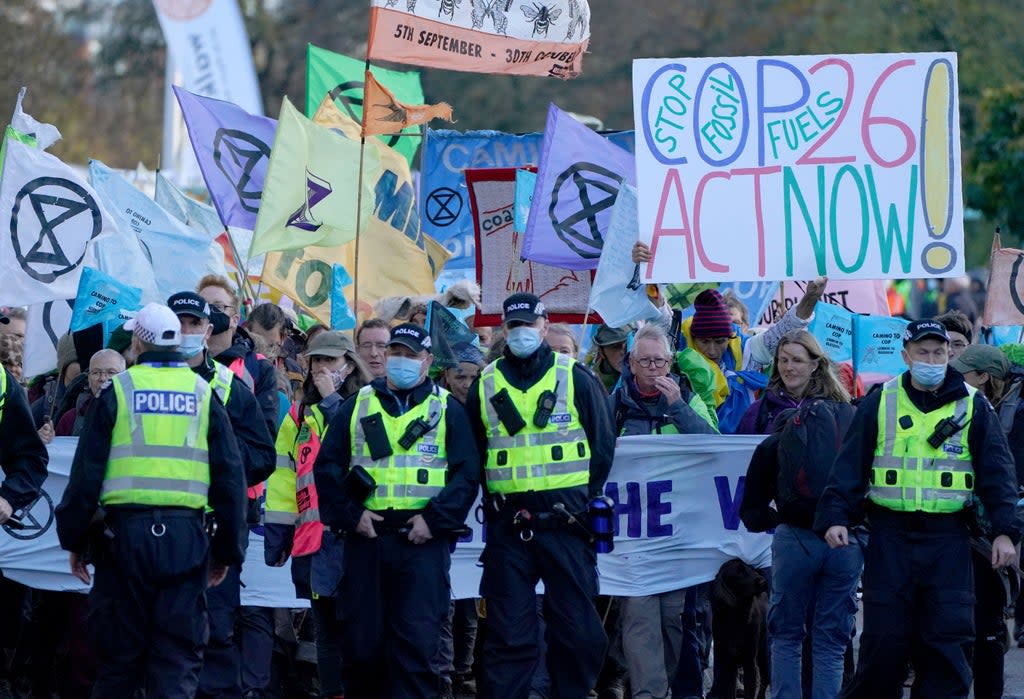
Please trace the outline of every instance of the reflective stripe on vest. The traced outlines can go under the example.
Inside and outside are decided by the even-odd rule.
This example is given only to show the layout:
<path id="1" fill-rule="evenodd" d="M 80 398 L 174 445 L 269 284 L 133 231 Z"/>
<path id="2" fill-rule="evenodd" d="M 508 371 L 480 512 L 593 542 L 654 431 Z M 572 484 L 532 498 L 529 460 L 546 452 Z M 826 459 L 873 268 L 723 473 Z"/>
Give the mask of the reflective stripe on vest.
<path id="1" fill-rule="evenodd" d="M 102 505 L 134 505 L 186 507 L 200 509 L 206 506 L 209 487 L 209 472 L 207 443 L 211 395 L 210 386 L 184 364 L 161 368 L 143 364 L 115 376 L 113 380 L 117 413 L 111 437 L 110 453 L 100 496 Z"/>
<path id="2" fill-rule="evenodd" d="M 973 413 L 974 388 L 967 386 L 968 396 L 925 414 L 918 410 L 907 395 L 899 376 L 883 385 L 878 420 L 878 436 L 867 496 L 872 502 L 895 511 L 910 512 L 948 513 L 960 511 L 970 501 L 974 486 L 974 475 L 968 441 L 968 432 Z M 935 449 L 926 441 L 941 420 L 951 417 L 966 426 Z M 902 417 L 910 417 L 910 426 L 905 428 L 899 423 Z"/>
<path id="3" fill-rule="evenodd" d="M 226 406 L 230 397 L 234 374 L 230 369 L 221 364 L 214 362 L 214 375 L 210 382 L 211 387 L 224 405 Z"/>
<path id="4" fill-rule="evenodd" d="M 425 400 L 397 418 L 384 410 L 375 390 L 370 386 L 365 386 L 358 392 L 350 428 L 352 447 L 351 466 L 361 465 L 377 482 L 376 490 L 365 502 L 366 508 L 372 510 L 392 509 L 409 510 L 423 509 L 431 499 L 440 493 L 446 484 L 447 468 L 445 407 L 449 392 L 436 386 Z M 388 457 L 372 460 L 363 428 L 362 419 L 372 414 L 380 414 L 393 453 Z M 420 417 L 434 427 L 407 450 L 402 448 L 399 442 L 409 424 Z"/>
<path id="5" fill-rule="evenodd" d="M 479 381 L 479 394 L 488 435 L 487 456 L 485 475 L 489 492 L 505 494 L 556 489 L 588 485 L 589 480 L 590 448 L 575 407 L 572 371 L 574 360 L 555 352 L 553 365 L 544 376 L 526 391 L 521 391 L 510 384 L 498 368 L 500 359 L 484 368 Z M 516 434 L 510 435 L 498 417 L 490 399 L 505 388 L 527 425 Z M 552 391 L 556 398 L 551 416 L 543 429 L 533 425 L 533 414 L 544 391 Z"/>
<path id="6" fill-rule="evenodd" d="M 264 523 L 295 526 L 297 520 L 296 492 L 295 487 L 296 477 L 293 456 L 298 430 L 294 417 L 294 408 L 283 419 L 278 429 L 275 444 L 277 455 L 275 469 L 266 482 L 266 493 Z"/>

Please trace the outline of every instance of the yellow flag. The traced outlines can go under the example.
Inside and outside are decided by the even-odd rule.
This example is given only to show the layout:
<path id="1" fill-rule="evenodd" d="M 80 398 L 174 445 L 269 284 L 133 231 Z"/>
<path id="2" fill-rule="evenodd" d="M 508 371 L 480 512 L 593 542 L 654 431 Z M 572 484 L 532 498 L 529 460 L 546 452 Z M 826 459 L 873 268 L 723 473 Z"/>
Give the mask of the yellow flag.
<path id="1" fill-rule="evenodd" d="M 433 105 L 409 105 L 399 102 L 391 92 L 379 82 L 370 71 L 366 71 L 364 82 L 363 117 L 363 134 L 367 136 L 400 133 L 403 129 L 428 123 L 431 119 L 440 119 L 450 122 L 454 122 L 451 106 L 444 102 Z"/>
<path id="2" fill-rule="evenodd" d="M 357 262 L 355 242 L 335 247 L 314 247 L 267 254 L 262 280 L 295 300 L 321 322 L 330 323 L 333 264 L 343 265 L 355 282 L 345 289 L 345 296 L 360 319 L 371 316 L 374 304 L 383 297 L 402 295 L 429 295 L 434 293 L 433 276 L 427 250 L 429 243 L 421 232 L 413 182 L 407 160 L 398 152 L 373 139 L 366 142 L 367 154 L 371 151 L 379 166 L 369 182 L 374 195 L 362 203 L 369 213 L 365 226 L 360 230 Z M 335 129 L 349 138 L 360 139 L 360 125 L 340 111 L 328 96 L 321 104 L 313 118 L 314 123 L 329 129 Z M 353 297 L 358 286 L 358 306 Z"/>

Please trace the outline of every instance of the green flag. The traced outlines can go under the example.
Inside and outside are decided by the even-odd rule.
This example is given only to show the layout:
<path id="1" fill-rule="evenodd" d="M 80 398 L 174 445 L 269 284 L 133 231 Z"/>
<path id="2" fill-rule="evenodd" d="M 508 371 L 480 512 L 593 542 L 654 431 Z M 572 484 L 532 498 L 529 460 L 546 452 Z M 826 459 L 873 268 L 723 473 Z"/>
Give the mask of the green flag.
<path id="1" fill-rule="evenodd" d="M 343 113 L 361 124 L 363 115 L 364 79 L 365 62 L 309 44 L 307 54 L 306 115 L 312 118 L 325 96 L 330 93 Z M 422 104 L 425 100 L 418 72 L 395 71 L 371 65 L 370 70 L 380 83 L 393 93 L 396 99 L 406 104 Z M 386 136 L 381 138 L 385 143 L 399 152 L 411 162 L 421 140 L 418 127 L 411 127 L 404 130 L 401 135 Z"/>
<path id="2" fill-rule="evenodd" d="M 285 97 L 264 182 L 262 197 L 249 257 L 270 251 L 300 249 L 310 246 L 330 247 L 344 244 L 354 239 L 358 229 L 364 227 L 374 207 L 374 189 L 368 184 L 378 181 L 380 166 L 376 148 L 361 148 L 360 142 L 315 124 L 303 116 Z M 363 177 L 361 184 L 358 180 L 361 149 Z M 361 212 L 361 221 L 357 219 L 357 211 Z"/>

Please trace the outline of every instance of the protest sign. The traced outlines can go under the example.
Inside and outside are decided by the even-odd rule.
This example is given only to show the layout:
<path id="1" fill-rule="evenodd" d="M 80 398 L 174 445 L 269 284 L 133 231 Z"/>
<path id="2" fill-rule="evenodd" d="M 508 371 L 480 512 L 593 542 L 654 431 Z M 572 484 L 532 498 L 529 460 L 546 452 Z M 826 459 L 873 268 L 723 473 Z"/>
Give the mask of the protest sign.
<path id="1" fill-rule="evenodd" d="M 886 281 L 836 280 L 830 279 L 822 298 L 823 302 L 839 306 L 855 313 L 888 316 L 889 309 L 886 297 Z M 767 326 L 776 323 L 785 313 L 798 304 L 806 290 L 807 282 L 782 282 L 781 293 L 777 293 L 767 301 L 765 309 L 760 316 L 751 316 L 751 325 Z"/>
<path id="2" fill-rule="evenodd" d="M 50 301 L 29 306 L 27 316 L 23 371 L 25 377 L 34 377 L 57 369 L 57 344 L 61 336 L 69 331 L 75 299 Z"/>
<path id="3" fill-rule="evenodd" d="M 834 362 L 851 364 L 854 371 L 867 385 L 884 381 L 907 369 L 902 357 L 902 333 L 908 322 L 901 318 L 858 314 L 836 305 L 818 302 L 815 307 L 813 320 L 807 328 L 818 340 L 825 352 Z"/>
<path id="4" fill-rule="evenodd" d="M 839 306 L 818 302 L 815 307 L 813 319 L 807 329 L 818 341 L 825 353 L 834 362 L 852 362 L 854 346 L 855 314 Z"/>
<path id="5" fill-rule="evenodd" d="M 809 279 L 821 275 L 859 279 L 946 277 L 964 274 L 963 214 L 955 53 L 774 57 L 647 59 L 634 60 L 633 77 L 641 240 L 650 243 L 653 256 L 645 271 L 647 280 L 659 282 Z"/>
<path id="6" fill-rule="evenodd" d="M 591 291 L 591 272 L 560 269 L 521 259 L 523 239 L 513 228 L 516 168 L 477 169 L 470 169 L 465 173 L 475 225 L 476 245 L 479 252 L 476 262 L 476 271 L 481 287 L 481 303 L 477 306 L 476 325 L 497 325 L 501 323 L 502 303 L 508 295 L 519 292 L 533 293 L 542 299 L 553 322 L 583 323 Z M 595 314 L 590 319 L 600 323 Z"/>
<path id="7" fill-rule="evenodd" d="M 1014 326 L 1024 324 L 1024 280 L 1020 279 L 1020 272 L 1024 257 L 1024 250 L 1002 247 L 998 233 L 993 244 L 990 260 L 988 292 L 986 296 L 983 323 L 986 327 L 1003 326 Z"/>
<path id="8" fill-rule="evenodd" d="M 545 0 L 544 4 L 521 4 L 516 8 L 511 1 L 477 0 L 466 2 L 448 0 L 410 0 L 397 7 L 397 0 L 372 0 L 367 59 L 392 61 L 449 70 L 517 75 L 550 76 L 566 79 L 576 77 L 582 69 L 582 56 L 588 45 L 590 34 L 590 11 L 587 0 Z"/>

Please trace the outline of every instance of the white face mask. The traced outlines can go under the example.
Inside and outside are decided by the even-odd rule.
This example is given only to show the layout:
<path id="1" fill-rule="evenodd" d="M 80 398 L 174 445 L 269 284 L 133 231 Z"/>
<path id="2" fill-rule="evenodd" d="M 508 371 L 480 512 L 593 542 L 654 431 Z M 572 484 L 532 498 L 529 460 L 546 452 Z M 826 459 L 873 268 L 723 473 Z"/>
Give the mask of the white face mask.
<path id="1" fill-rule="evenodd" d="M 182 335 L 178 351 L 181 354 L 187 359 L 191 359 L 203 351 L 205 347 L 205 334 L 199 334 L 197 335 Z"/>
<path id="2" fill-rule="evenodd" d="M 510 350 L 515 356 L 522 358 L 528 357 L 534 353 L 540 346 L 542 342 L 539 329 L 531 326 L 519 326 L 508 331 L 507 343 Z"/>

